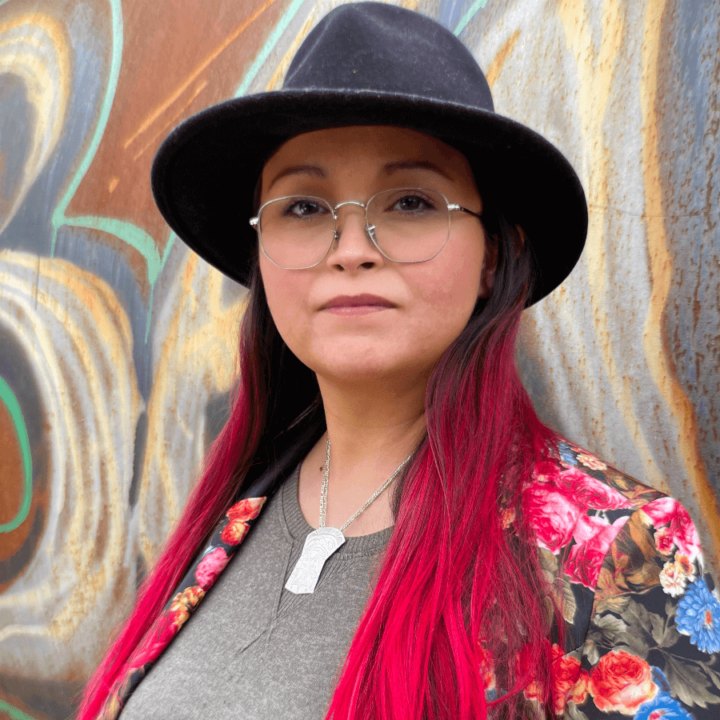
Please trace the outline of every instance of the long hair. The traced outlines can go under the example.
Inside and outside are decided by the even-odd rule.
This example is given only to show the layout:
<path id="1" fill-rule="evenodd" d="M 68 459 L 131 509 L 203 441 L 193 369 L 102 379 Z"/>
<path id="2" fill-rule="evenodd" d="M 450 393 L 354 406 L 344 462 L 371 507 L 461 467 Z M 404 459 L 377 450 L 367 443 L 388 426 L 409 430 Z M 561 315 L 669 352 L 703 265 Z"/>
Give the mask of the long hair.
<path id="1" fill-rule="evenodd" d="M 535 540 L 522 512 L 522 486 L 552 435 L 540 422 L 516 373 L 514 347 L 520 316 L 531 292 L 533 259 L 520 230 L 510 225 L 495 205 L 486 205 L 482 219 L 487 235 L 499 246 L 494 291 L 487 301 L 480 299 L 466 328 L 444 353 L 429 381 L 426 397 L 426 435 L 396 489 L 394 501 L 395 527 L 372 593 L 347 656 L 327 715 L 335 720 L 466 720 L 489 717 L 485 691 L 503 695 L 497 703 L 512 717 L 522 716 L 522 689 L 530 683 L 548 689 L 552 670 L 548 653 L 549 618 Z M 77 720 L 91 720 L 97 715 L 130 656 L 163 607 L 232 500 L 265 472 L 272 472 L 279 486 L 325 431 L 325 421 L 316 376 L 293 355 L 279 336 L 269 311 L 255 257 L 249 300 L 240 329 L 240 376 L 227 423 L 207 454 L 204 470 L 151 572 L 142 584 L 135 605 L 85 689 Z"/>
<path id="2" fill-rule="evenodd" d="M 549 713 L 553 670 L 549 639 L 553 618 L 560 620 L 561 608 L 553 605 L 539 563 L 536 539 L 522 508 L 522 489 L 556 435 L 539 421 L 517 372 L 514 351 L 520 316 L 532 289 L 532 258 L 521 229 L 510 226 L 501 213 L 485 210 L 483 224 L 498 240 L 498 267 L 494 290 L 486 305 L 479 305 L 465 329 L 445 353 L 430 378 L 426 395 L 426 438 L 395 497 L 396 522 L 375 587 L 357 628 L 327 714 L 334 720 L 468 720 L 492 716 L 516 719 Z M 530 685 L 540 709 L 525 700 L 522 691 Z"/>

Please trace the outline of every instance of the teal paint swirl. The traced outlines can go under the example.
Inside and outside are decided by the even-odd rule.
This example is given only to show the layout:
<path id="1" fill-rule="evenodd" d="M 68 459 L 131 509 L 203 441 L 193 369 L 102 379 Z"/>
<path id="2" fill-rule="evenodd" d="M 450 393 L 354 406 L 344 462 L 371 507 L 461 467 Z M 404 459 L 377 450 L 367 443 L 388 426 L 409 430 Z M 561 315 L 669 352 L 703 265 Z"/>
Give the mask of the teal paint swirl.
<path id="1" fill-rule="evenodd" d="M 111 8 L 112 30 L 112 55 L 107 87 L 101 108 L 98 122 L 89 147 L 65 193 L 52 215 L 52 238 L 50 256 L 54 256 L 58 231 L 61 226 L 79 227 L 97 230 L 113 235 L 139 252 L 146 261 L 148 281 L 150 285 L 150 295 L 146 325 L 145 340 L 147 343 L 152 312 L 152 302 L 154 285 L 164 265 L 168 250 L 167 246 L 165 256 L 161 258 L 157 248 L 157 244 L 151 236 L 133 223 L 113 218 L 94 216 L 67 217 L 66 211 L 94 158 L 106 128 L 114 100 L 122 62 L 124 36 L 121 0 L 109 0 Z"/>
<path id="2" fill-rule="evenodd" d="M 21 408 L 16 397 L 4 379 L 0 378 L 0 399 L 8 409 L 16 431 L 21 451 L 23 471 L 23 496 L 20 508 L 15 517 L 7 523 L 0 525 L 0 533 L 10 532 L 18 528 L 27 518 L 30 510 L 32 495 L 32 462 L 29 438 Z"/>
<path id="3" fill-rule="evenodd" d="M 265 62 L 280 38 L 305 1 L 303 0 L 293 0 L 293 1 L 278 24 L 273 31 L 260 52 L 254 61 L 245 77 L 235 93 L 236 98 L 244 95 L 260 69 Z"/>
<path id="4" fill-rule="evenodd" d="M 145 338 L 147 344 L 152 313 L 154 286 L 167 260 L 176 236 L 172 233 L 161 258 L 154 238 L 133 223 L 113 218 L 95 216 L 67 217 L 66 211 L 94 158 L 105 131 L 115 96 L 122 61 L 123 47 L 123 21 L 121 0 L 110 0 L 112 24 L 112 57 L 107 87 L 98 122 L 89 147 L 67 189 L 52 215 L 52 235 L 50 256 L 54 256 L 59 228 L 66 226 L 79 227 L 97 230 L 111 234 L 138 251 L 146 261 L 148 282 L 150 286 Z M 236 92 L 236 97 L 244 94 L 282 35 L 303 4 L 305 0 L 294 0 L 255 60 Z"/>
<path id="5" fill-rule="evenodd" d="M 8 717 L 12 720 L 36 720 L 34 718 L 15 707 L 9 704 L 2 700 L 0 700 L 0 712 L 6 713 Z M 0 1 L 0 6 L 2 3 Z"/>
<path id="6" fill-rule="evenodd" d="M 479 10 L 485 8 L 488 0 L 475 0 L 469 9 L 462 18 L 453 33 L 458 37 L 470 21 Z"/>
<path id="7" fill-rule="evenodd" d="M 66 217 L 66 211 L 94 158 L 107 125 L 117 86 L 122 61 L 123 43 L 123 22 L 121 0 L 109 0 L 111 8 L 112 31 L 113 35 L 111 63 L 107 86 L 100 112 L 98 122 L 89 147 L 65 193 L 53 213 L 51 219 L 52 227 L 51 258 L 54 254 L 58 229 L 65 225 L 75 225 L 75 219 Z M 96 225 L 101 226 L 107 218 L 94 218 Z M 107 230 L 113 234 L 112 230 Z"/>

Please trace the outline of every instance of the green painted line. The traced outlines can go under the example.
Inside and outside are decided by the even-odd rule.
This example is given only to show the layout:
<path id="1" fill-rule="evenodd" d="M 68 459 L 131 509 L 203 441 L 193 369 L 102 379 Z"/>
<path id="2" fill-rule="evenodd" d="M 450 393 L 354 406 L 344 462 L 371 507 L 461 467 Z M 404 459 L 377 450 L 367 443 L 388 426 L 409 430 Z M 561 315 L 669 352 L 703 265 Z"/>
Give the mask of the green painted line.
<path id="1" fill-rule="evenodd" d="M 32 461 L 29 437 L 19 402 L 6 381 L 0 377 L 0 399 L 8 409 L 16 431 L 22 456 L 23 474 L 23 496 L 21 506 L 16 516 L 8 523 L 0 524 L 0 533 L 10 532 L 18 528 L 27 518 L 30 510 L 32 495 Z"/>
<path id="2" fill-rule="evenodd" d="M 9 704 L 2 700 L 0 700 L 0 712 L 6 713 L 8 717 L 12 720 L 36 720 L 32 716 L 28 715 L 22 711 L 15 707 Z"/>
<path id="3" fill-rule="evenodd" d="M 305 0 L 294 0 L 291 4 L 257 56 L 250 69 L 235 93 L 234 97 L 239 97 L 245 95 L 250 85 L 274 48 L 282 35 L 303 4 Z"/>
<path id="4" fill-rule="evenodd" d="M 79 227 L 98 230 L 111 234 L 140 252 L 147 264 L 147 276 L 150 287 L 150 296 L 146 324 L 145 341 L 147 342 L 152 314 L 152 303 L 154 287 L 158 277 L 164 266 L 174 241 L 174 234 L 171 235 L 162 258 L 159 254 L 156 242 L 148 233 L 132 223 L 114 218 L 95 216 L 82 216 L 67 218 L 66 211 L 95 156 L 108 122 L 117 88 L 123 53 L 123 21 L 121 0 L 109 0 L 111 8 L 112 30 L 112 56 L 107 86 L 100 112 L 100 116 L 89 147 L 66 191 L 52 215 L 52 235 L 50 256 L 54 256 L 59 228 L 64 226 Z"/>
<path id="5" fill-rule="evenodd" d="M 170 251 L 171 251 L 175 241 L 177 239 L 177 235 L 171 231 L 169 238 L 166 244 L 162 258 L 160 262 L 160 266 L 159 271 L 161 272 L 165 265 L 169 257 Z"/>
<path id="6" fill-rule="evenodd" d="M 140 252 L 146 261 L 148 278 L 151 285 L 156 282 L 161 266 L 161 259 L 154 240 L 149 234 L 132 223 L 114 218 L 107 218 L 92 216 L 79 216 L 66 219 L 66 225 L 103 231 L 113 235 Z"/>
<path id="7" fill-rule="evenodd" d="M 51 257 L 54 257 L 58 229 L 69 222 L 65 213 L 81 182 L 90 166 L 99 146 L 106 127 L 116 92 L 122 59 L 123 45 L 123 22 L 121 0 L 109 0 L 111 8 L 112 32 L 113 32 L 111 64 L 106 91 L 101 108 L 98 122 L 89 147 L 65 193 L 53 213 L 51 220 L 52 226 Z"/>
<path id="8" fill-rule="evenodd" d="M 457 36 L 463 31 L 470 21 L 479 10 L 485 8 L 488 0 L 476 0 L 462 18 L 453 33 Z"/>

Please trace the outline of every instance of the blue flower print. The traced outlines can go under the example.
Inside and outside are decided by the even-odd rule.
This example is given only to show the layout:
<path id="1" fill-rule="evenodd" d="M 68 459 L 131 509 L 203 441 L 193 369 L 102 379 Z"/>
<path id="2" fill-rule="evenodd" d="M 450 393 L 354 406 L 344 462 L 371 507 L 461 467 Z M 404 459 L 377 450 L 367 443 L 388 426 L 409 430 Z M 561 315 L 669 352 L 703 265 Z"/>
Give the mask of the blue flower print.
<path id="1" fill-rule="evenodd" d="M 677 608 L 677 623 L 678 631 L 690 637 L 690 641 L 703 652 L 712 653 L 720 651 L 720 603 L 712 594 L 703 579 L 699 578 L 696 582 L 689 586 L 685 594 L 680 601 Z"/>
<path id="2" fill-rule="evenodd" d="M 692 716 L 675 700 L 668 693 L 659 693 L 652 701 L 642 704 L 632 720 L 692 720 Z"/>
<path id="3" fill-rule="evenodd" d="M 666 677 L 662 670 L 659 668 L 651 665 L 651 674 L 653 681 L 658 687 L 661 693 L 670 693 L 671 689 Z"/>
<path id="4" fill-rule="evenodd" d="M 577 465 L 576 455 L 570 447 L 565 443 L 559 442 L 558 447 L 559 453 L 562 461 L 568 465 L 573 466 Z"/>

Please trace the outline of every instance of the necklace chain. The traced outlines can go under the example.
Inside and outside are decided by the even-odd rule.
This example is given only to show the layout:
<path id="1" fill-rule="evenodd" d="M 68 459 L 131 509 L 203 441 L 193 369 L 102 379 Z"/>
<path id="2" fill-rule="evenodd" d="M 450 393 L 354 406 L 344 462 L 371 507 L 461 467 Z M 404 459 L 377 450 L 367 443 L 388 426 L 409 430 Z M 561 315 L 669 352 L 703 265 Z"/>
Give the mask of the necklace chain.
<path id="1" fill-rule="evenodd" d="M 326 444 L 326 456 L 321 487 L 320 510 L 320 517 L 319 524 L 320 528 L 325 527 L 325 521 L 327 506 L 329 475 L 330 450 L 331 446 L 328 433 Z M 384 491 L 395 479 L 411 458 L 412 453 L 402 462 L 388 479 L 383 484 L 353 516 L 338 529 L 342 532 L 346 528 L 378 498 Z"/>

